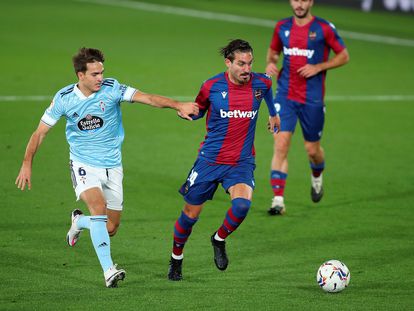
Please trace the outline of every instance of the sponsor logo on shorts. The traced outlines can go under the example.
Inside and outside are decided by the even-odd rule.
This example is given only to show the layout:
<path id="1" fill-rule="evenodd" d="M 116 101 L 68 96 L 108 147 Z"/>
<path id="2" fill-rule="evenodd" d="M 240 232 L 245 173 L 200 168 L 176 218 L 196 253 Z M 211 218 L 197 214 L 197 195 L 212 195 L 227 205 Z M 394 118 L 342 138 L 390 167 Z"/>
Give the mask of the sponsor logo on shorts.
<path id="1" fill-rule="evenodd" d="M 94 131 L 99 129 L 103 126 L 104 122 L 103 119 L 97 116 L 93 116 L 89 114 L 84 118 L 82 119 L 78 122 L 78 128 L 83 131 Z"/>
<path id="2" fill-rule="evenodd" d="M 222 109 L 220 109 L 220 114 L 221 118 L 238 118 L 253 119 L 255 118 L 257 114 L 257 110 L 251 111 L 234 110 L 230 111 L 226 111 Z"/>

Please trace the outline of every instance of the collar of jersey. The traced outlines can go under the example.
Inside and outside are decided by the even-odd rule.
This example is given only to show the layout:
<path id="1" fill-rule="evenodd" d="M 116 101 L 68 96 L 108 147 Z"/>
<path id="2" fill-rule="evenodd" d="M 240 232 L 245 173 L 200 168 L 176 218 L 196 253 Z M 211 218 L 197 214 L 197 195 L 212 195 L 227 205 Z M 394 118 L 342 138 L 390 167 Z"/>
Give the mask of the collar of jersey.
<path id="1" fill-rule="evenodd" d="M 77 84 L 75 84 L 74 88 L 74 92 L 81 100 L 90 99 L 94 98 L 96 93 L 95 92 L 90 95 L 87 97 L 81 92 L 77 86 Z"/>

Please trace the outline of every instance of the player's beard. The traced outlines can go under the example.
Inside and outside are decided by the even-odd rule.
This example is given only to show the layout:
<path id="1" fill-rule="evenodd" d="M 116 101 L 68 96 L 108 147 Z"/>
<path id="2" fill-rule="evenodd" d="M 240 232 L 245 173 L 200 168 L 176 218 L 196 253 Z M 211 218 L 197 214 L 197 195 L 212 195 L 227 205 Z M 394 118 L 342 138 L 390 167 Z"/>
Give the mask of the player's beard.
<path id="1" fill-rule="evenodd" d="M 242 73 L 239 77 L 239 83 L 241 84 L 245 84 L 249 82 L 250 80 L 250 73 Z"/>
<path id="2" fill-rule="evenodd" d="M 304 10 L 300 11 L 302 13 L 297 13 L 296 9 L 295 11 L 294 9 L 293 12 L 295 16 L 296 17 L 300 19 L 306 18 L 307 17 L 309 13 L 309 8 L 308 10 Z"/>

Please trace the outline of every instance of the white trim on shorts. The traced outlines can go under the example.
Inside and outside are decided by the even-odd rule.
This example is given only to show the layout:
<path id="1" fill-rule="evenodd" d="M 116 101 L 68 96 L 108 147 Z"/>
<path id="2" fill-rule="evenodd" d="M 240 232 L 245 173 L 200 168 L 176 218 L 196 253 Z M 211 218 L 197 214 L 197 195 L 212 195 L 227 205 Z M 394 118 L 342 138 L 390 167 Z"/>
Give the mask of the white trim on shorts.
<path id="1" fill-rule="evenodd" d="M 123 187 L 122 183 L 123 177 L 123 170 L 122 166 L 107 169 L 92 167 L 82 163 L 70 160 L 70 165 L 71 177 L 77 200 L 79 200 L 82 193 L 87 190 L 96 187 L 102 190 L 107 204 L 107 208 L 112 210 L 119 211 L 123 211 Z"/>

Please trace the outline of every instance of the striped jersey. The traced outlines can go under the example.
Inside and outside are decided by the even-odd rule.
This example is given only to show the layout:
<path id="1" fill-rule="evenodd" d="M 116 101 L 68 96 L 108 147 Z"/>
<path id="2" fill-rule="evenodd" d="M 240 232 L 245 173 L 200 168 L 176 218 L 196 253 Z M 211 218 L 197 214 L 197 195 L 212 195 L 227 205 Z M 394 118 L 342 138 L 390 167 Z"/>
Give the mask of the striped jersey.
<path id="1" fill-rule="evenodd" d="M 294 17 L 292 17 L 281 20 L 276 24 L 270 47 L 278 53 L 283 53 L 283 66 L 281 71 L 279 72 L 278 81 L 277 93 L 297 102 L 311 104 L 322 105 L 325 92 L 325 84 L 326 70 L 310 78 L 301 77 L 297 72 L 297 70 L 307 64 L 317 64 L 328 60 L 331 48 L 336 54 L 345 49 L 345 44 L 338 34 L 333 24 L 321 18 L 314 16 L 312 20 L 304 26 L 300 26 L 296 24 Z"/>
<path id="2" fill-rule="evenodd" d="M 121 153 L 121 146 L 124 139 L 124 131 L 122 123 L 122 116 L 120 106 L 121 101 L 131 101 L 136 90 L 128 86 L 121 84 L 115 79 L 105 79 L 102 83 L 100 90 L 87 97 L 80 91 L 76 84 L 69 85 L 57 92 L 51 104 L 44 113 L 41 119 L 42 122 L 51 127 L 55 125 L 62 116 L 66 118 L 66 138 L 70 147 L 70 159 L 79 162 L 95 167 L 104 168 L 113 168 L 121 165 L 122 158 Z"/>
<path id="3" fill-rule="evenodd" d="M 248 83 L 243 85 L 236 85 L 230 81 L 227 72 L 216 75 L 204 82 L 195 101 L 199 104 L 200 112 L 194 119 L 202 118 L 207 112 L 206 123 L 206 127 L 207 133 L 204 140 L 201 144 L 199 151 L 199 157 L 206 159 L 209 163 L 233 165 L 248 159 L 254 160 L 255 151 L 253 143 L 260 104 L 263 98 L 266 102 L 271 116 L 275 116 L 276 112 L 273 104 L 272 85 L 272 80 L 267 76 L 263 74 L 251 73 L 251 77 Z"/>

